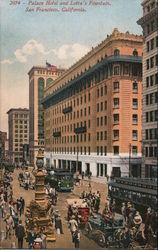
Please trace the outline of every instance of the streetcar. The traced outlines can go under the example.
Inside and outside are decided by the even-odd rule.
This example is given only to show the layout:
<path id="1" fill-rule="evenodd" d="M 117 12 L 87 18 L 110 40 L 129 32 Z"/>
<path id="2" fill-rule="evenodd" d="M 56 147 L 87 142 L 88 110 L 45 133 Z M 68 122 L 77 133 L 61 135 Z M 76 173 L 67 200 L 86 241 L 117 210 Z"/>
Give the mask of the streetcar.
<path id="1" fill-rule="evenodd" d="M 49 183 L 51 187 L 56 189 L 58 191 L 72 191 L 74 187 L 73 174 L 67 170 L 63 169 L 56 169 L 54 170 L 49 172 L 45 179 L 45 182 L 46 184 Z"/>
<path id="2" fill-rule="evenodd" d="M 115 199 L 116 204 L 116 208 L 120 213 L 121 211 L 122 202 L 130 202 L 134 204 L 136 210 L 138 210 L 141 214 L 144 219 L 148 208 L 151 207 L 151 209 L 157 211 L 158 193 L 157 183 L 156 180 L 146 179 L 140 179 L 124 177 L 120 177 L 122 178 L 116 178 L 108 183 L 108 194 L 111 200 Z"/>

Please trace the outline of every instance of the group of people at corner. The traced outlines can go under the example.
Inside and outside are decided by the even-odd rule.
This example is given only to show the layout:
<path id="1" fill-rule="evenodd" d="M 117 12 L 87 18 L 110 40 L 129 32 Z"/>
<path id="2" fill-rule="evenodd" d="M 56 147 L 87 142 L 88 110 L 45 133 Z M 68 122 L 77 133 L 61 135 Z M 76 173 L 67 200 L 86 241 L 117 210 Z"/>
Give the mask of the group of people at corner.
<path id="1" fill-rule="evenodd" d="M 146 212 L 145 217 L 144 224 L 142 218 L 142 217 L 139 211 L 137 211 L 134 205 L 130 202 L 122 202 L 121 211 L 122 216 L 124 217 L 126 228 L 130 229 L 134 229 L 134 227 L 137 232 L 141 232 L 141 236 L 144 241 L 144 242 L 149 240 L 149 237 L 152 235 L 156 235 L 157 233 L 158 213 L 153 210 L 149 207 Z M 115 199 L 112 200 L 108 197 L 105 204 L 105 207 L 102 213 L 105 218 L 108 214 L 110 216 L 114 216 L 116 211 L 116 203 Z"/>
<path id="2" fill-rule="evenodd" d="M 18 240 L 18 248 L 22 248 L 23 246 L 23 239 L 25 235 L 24 231 L 24 227 L 22 224 L 21 216 L 24 212 L 25 202 L 23 197 L 21 197 L 15 201 L 13 199 L 13 191 L 11 183 L 8 184 L 10 185 L 6 185 L 6 182 L 3 182 L 3 185 L 1 185 L 0 190 L 0 204 L 1 214 L 1 218 L 4 222 L 4 232 L 2 229 L 1 233 L 1 235 L 3 231 L 5 239 L 12 239 L 12 236 L 15 234 Z M 4 174 L 4 178 L 5 180 L 5 176 Z M 12 246 L 14 242 L 12 242 Z M 0 237 L 3 238 L 3 236 Z"/>

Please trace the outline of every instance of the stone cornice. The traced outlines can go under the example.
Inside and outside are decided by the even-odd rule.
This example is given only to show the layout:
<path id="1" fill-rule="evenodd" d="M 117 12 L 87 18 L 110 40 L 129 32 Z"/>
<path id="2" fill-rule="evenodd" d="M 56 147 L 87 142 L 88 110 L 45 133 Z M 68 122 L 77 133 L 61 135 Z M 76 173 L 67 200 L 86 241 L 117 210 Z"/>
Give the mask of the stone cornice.
<path id="1" fill-rule="evenodd" d="M 91 51 L 90 51 L 85 55 L 76 63 L 74 64 L 68 69 L 59 77 L 54 81 L 53 80 L 53 85 L 54 85 L 59 82 L 64 78 L 74 71 L 74 70 L 82 65 L 91 58 L 97 53 L 105 47 L 107 47 L 109 43 L 113 42 L 111 41 L 116 41 L 121 40 L 142 43 L 143 39 L 142 35 L 137 35 L 131 34 L 127 31 L 126 33 L 120 33 L 117 28 L 115 28 L 111 35 L 107 35 L 107 38 L 104 40 L 99 44 L 95 47 L 93 49 L 93 46 Z M 47 90 L 53 86 L 51 84 L 49 87 L 44 90 Z"/>

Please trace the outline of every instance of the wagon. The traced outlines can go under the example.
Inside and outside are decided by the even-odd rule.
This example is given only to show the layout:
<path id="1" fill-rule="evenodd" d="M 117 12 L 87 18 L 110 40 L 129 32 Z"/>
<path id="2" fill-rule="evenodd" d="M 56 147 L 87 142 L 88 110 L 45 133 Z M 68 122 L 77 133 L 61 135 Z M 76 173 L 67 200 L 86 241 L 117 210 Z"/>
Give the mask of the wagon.
<path id="1" fill-rule="evenodd" d="M 83 199 L 67 199 L 68 209 L 68 219 L 69 221 L 72 217 L 73 213 L 73 204 L 76 202 L 78 217 L 80 226 L 83 225 L 85 225 L 87 222 L 90 214 L 90 210 L 89 207 L 84 207 L 83 203 Z"/>
<path id="2" fill-rule="evenodd" d="M 85 232 L 87 236 L 96 240 L 98 244 L 102 247 L 107 247 L 111 245 L 115 245 L 117 242 L 117 232 L 125 229 L 125 221 L 123 216 L 119 214 L 115 214 L 114 216 L 109 216 L 111 215 L 104 216 L 100 214 L 97 214 L 97 215 L 89 217 L 87 222 L 85 226 Z"/>

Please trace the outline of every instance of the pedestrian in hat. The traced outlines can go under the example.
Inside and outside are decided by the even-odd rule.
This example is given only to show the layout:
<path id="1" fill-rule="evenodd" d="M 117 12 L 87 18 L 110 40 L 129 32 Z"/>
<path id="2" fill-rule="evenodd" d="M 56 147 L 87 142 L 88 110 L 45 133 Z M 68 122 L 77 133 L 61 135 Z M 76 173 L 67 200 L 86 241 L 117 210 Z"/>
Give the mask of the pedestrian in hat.
<path id="1" fill-rule="evenodd" d="M 73 240 L 75 247 L 75 248 L 79 249 L 80 237 L 81 237 L 79 229 L 75 229 L 77 230 L 73 233 Z"/>
<path id="2" fill-rule="evenodd" d="M 137 211 L 136 213 L 133 221 L 136 228 L 138 229 L 140 226 L 142 222 L 142 218 L 139 212 Z"/>
<path id="3" fill-rule="evenodd" d="M 19 224 L 16 229 L 16 236 L 18 240 L 18 248 L 21 249 L 23 248 L 23 239 L 25 235 L 24 225 L 23 227 L 22 222 L 23 221 L 19 220 Z"/>
<path id="4" fill-rule="evenodd" d="M 4 220 L 6 224 L 6 238 L 7 240 L 9 235 L 9 239 L 11 239 L 12 231 L 14 227 L 14 222 L 12 216 L 9 214 L 7 214 L 6 218 Z"/>

